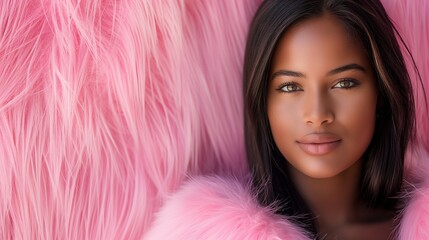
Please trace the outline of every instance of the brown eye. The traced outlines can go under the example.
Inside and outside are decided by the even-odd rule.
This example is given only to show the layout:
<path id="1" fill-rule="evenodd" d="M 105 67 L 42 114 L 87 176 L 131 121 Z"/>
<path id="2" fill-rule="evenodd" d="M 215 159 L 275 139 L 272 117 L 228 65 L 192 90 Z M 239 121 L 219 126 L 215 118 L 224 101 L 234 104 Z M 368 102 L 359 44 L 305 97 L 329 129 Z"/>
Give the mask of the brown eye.
<path id="1" fill-rule="evenodd" d="M 286 91 L 290 92 L 291 91 L 296 91 L 297 87 L 296 85 L 288 85 L 284 87 Z"/>
<path id="2" fill-rule="evenodd" d="M 348 89 L 356 86 L 357 85 L 358 85 L 357 81 L 353 79 L 345 79 L 340 81 L 336 84 L 335 84 L 333 88 L 339 88 Z"/>
<path id="3" fill-rule="evenodd" d="M 279 91 L 289 93 L 298 91 L 302 91 L 302 90 L 296 83 L 290 82 L 292 83 L 287 83 L 283 85 L 278 89 Z"/>

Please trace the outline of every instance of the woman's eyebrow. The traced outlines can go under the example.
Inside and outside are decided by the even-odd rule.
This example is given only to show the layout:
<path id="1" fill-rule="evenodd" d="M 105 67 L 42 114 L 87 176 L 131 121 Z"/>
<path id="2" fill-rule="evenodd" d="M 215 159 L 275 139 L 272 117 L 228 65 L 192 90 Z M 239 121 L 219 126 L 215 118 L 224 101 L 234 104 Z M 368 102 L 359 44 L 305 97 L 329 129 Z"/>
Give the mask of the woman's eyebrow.
<path id="1" fill-rule="evenodd" d="M 348 64 L 332 70 L 328 72 L 327 76 L 329 76 L 337 74 L 345 71 L 352 70 L 358 70 L 364 72 L 366 72 L 365 68 L 358 64 L 354 63 L 352 64 Z"/>
<path id="2" fill-rule="evenodd" d="M 279 76 L 287 76 L 294 77 L 305 78 L 305 74 L 301 73 L 302 72 L 298 72 L 287 70 L 280 70 L 276 71 L 276 72 L 272 74 L 271 79 L 273 79 Z"/>
<path id="3" fill-rule="evenodd" d="M 337 74 L 345 71 L 352 70 L 358 70 L 364 72 L 366 72 L 365 68 L 359 64 L 353 63 L 354 64 L 349 64 L 339 67 L 328 72 L 327 76 L 329 76 Z M 306 77 L 304 73 L 292 71 L 290 70 L 283 70 L 283 69 L 275 72 L 271 75 L 271 79 L 273 79 L 279 76 L 286 76 L 293 77 L 304 78 Z"/>

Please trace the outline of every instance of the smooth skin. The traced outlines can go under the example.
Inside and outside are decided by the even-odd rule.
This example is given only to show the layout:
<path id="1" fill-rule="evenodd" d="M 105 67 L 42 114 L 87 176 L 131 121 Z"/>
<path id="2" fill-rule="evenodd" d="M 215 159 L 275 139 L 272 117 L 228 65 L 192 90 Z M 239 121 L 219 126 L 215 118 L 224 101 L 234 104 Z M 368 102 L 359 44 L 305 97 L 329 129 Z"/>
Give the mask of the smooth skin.
<path id="1" fill-rule="evenodd" d="M 375 129 L 377 106 L 377 93 L 376 81 L 368 58 L 359 41 L 350 36 L 339 20 L 330 15 L 326 14 L 320 17 L 303 21 L 287 30 L 278 43 L 273 57 L 267 102 L 267 112 L 272 133 L 275 143 L 289 164 L 289 172 L 299 191 L 317 217 L 317 226 L 322 239 L 388 239 L 392 229 L 392 213 L 386 211 L 366 208 L 358 202 L 358 187 L 361 168 L 361 158 L 371 141 Z"/>

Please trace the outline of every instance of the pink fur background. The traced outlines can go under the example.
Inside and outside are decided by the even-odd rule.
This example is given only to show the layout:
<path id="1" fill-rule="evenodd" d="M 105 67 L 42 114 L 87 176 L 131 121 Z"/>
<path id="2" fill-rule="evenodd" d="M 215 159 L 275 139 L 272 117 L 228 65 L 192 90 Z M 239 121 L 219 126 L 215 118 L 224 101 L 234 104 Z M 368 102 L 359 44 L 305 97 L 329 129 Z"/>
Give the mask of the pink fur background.
<path id="1" fill-rule="evenodd" d="M 141 239 L 153 221 L 154 215 L 168 195 L 173 192 L 190 176 L 213 173 L 242 175 L 246 170 L 243 139 L 241 92 L 241 72 L 246 34 L 250 20 L 261 0 L 160 0 L 154 1 L 132 0 L 1 0 L 0 5 L 0 239 Z M 427 91 L 429 91 L 429 30 L 429 2 L 425 0 L 384 0 L 387 9 L 410 48 L 419 69 Z M 429 150 L 429 134 L 428 109 L 424 102 L 423 91 L 415 76 L 415 72 L 411 70 L 417 97 L 419 141 Z"/>

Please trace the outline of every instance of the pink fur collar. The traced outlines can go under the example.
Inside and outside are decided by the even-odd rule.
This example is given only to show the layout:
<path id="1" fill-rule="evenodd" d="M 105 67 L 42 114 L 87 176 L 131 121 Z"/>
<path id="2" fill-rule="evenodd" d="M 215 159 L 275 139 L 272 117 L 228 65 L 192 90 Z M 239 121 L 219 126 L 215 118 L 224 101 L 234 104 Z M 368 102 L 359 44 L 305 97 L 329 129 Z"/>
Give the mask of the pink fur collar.
<path id="1" fill-rule="evenodd" d="M 192 179 L 188 182 L 178 191 L 166 200 L 164 206 L 158 214 L 156 220 L 147 234 L 145 239 L 265 239 L 308 239 L 305 233 L 287 219 L 273 214 L 273 209 L 260 206 L 252 195 L 249 186 L 238 179 L 233 178 L 210 176 L 212 177 L 200 177 Z M 398 239 L 429 239 L 429 181 L 422 180 L 419 184 L 411 185 L 413 189 L 407 194 L 410 198 L 402 214 L 402 218 L 396 232 Z M 426 179 L 423 172 L 418 173 L 414 172 L 414 178 Z M 429 161 L 426 153 L 425 156 L 419 156 L 421 161 Z"/>

